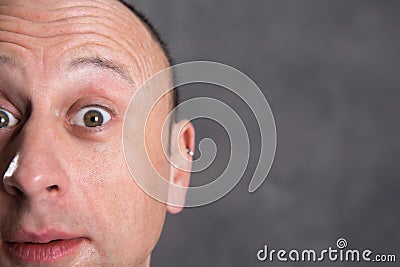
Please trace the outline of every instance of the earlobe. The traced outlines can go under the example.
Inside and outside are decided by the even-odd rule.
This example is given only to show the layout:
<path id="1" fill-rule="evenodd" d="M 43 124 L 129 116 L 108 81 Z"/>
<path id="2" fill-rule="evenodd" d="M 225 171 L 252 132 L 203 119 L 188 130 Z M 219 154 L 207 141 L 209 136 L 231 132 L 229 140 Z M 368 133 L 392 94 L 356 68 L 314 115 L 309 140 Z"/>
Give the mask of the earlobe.
<path id="1" fill-rule="evenodd" d="M 193 126 L 188 120 L 181 120 L 173 126 L 171 134 L 171 156 L 170 154 L 171 166 L 170 183 L 172 184 L 169 189 L 168 196 L 167 211 L 172 214 L 176 214 L 182 211 L 185 204 L 187 189 L 190 183 L 190 179 L 192 163 L 194 153 L 195 131 Z"/>

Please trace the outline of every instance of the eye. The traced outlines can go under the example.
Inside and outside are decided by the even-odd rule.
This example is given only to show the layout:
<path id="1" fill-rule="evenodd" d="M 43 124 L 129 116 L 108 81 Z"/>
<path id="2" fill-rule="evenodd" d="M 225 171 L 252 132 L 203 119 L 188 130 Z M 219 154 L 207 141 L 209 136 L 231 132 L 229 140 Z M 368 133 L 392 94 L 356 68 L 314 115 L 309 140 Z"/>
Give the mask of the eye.
<path id="1" fill-rule="evenodd" d="M 111 117 L 110 113 L 105 110 L 106 109 L 95 107 L 87 107 L 80 110 L 76 114 L 72 119 L 71 122 L 74 124 L 78 126 L 87 127 L 97 127 L 101 126 L 106 123 L 111 119 Z"/>
<path id="2" fill-rule="evenodd" d="M 19 123 L 19 120 L 14 117 L 11 113 L 5 110 L 0 109 L 0 128 L 10 127 L 15 125 Z"/>

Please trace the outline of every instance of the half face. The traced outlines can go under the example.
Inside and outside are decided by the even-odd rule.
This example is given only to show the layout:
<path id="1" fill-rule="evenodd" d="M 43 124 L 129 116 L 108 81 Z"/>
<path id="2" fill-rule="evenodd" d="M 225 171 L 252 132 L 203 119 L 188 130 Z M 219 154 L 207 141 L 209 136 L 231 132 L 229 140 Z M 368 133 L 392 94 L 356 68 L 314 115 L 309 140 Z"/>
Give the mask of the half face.
<path id="1" fill-rule="evenodd" d="M 165 216 L 166 207 L 145 194 L 133 180 L 125 163 L 122 146 L 122 128 L 124 115 L 132 95 L 137 88 L 154 73 L 168 66 L 167 60 L 159 47 L 142 23 L 121 4 L 114 0 L 30 1 L 0 1 L 0 168 L 3 179 L 0 189 L 0 266 L 33 265 L 55 265 L 59 266 L 88 265 L 148 266 L 150 252 L 158 240 Z M 149 123 L 150 131 L 155 137 L 146 139 L 151 143 L 154 162 L 160 169 L 168 169 L 159 138 L 163 121 L 169 110 L 169 100 L 165 99 L 152 113 L 154 123 Z"/>

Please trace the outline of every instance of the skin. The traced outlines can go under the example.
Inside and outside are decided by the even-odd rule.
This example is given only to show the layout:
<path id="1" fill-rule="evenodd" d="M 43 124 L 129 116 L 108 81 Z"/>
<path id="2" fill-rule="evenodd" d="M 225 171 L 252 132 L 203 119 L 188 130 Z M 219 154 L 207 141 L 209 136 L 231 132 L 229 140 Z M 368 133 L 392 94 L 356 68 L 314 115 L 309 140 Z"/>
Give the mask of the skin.
<path id="1" fill-rule="evenodd" d="M 41 0 L 33 1 L 12 0 L 0 2 L 0 110 L 4 110 L 13 115 L 17 121 L 16 125 L 0 129 L 0 168 L 3 179 L 0 189 L 0 266 L 150 266 L 150 255 L 159 238 L 167 211 L 178 214 L 183 208 L 160 203 L 142 191 L 131 175 L 125 162 L 122 144 L 122 132 L 125 113 L 132 95 L 145 80 L 155 73 L 167 67 L 168 62 L 159 45 L 138 18 L 119 2 L 112 0 L 51 1 Z M 54 262 L 38 263 L 27 263 L 15 258 L 7 252 L 5 243 L 20 231 L 39 234 L 55 229 L 75 238 L 83 238 L 76 252 Z M 152 163 L 170 182 L 182 186 L 188 186 L 190 176 L 188 172 L 173 168 L 164 155 L 162 148 L 161 127 L 170 109 L 170 96 L 166 95 L 152 111 L 146 130 L 146 143 Z M 187 147 L 193 150 L 194 140 L 194 130 L 190 123 L 183 121 L 173 124 L 171 136 L 171 154 L 184 169 L 190 168 L 190 157 L 184 152 Z M 80 111 L 87 107 L 95 107 L 111 117 L 101 126 L 92 128 L 83 126 Z M 12 173 L 6 173 L 13 159 L 16 166 Z M 184 203 L 185 195 L 184 189 L 176 197 Z M 143 178 L 148 174 L 143 170 Z"/>

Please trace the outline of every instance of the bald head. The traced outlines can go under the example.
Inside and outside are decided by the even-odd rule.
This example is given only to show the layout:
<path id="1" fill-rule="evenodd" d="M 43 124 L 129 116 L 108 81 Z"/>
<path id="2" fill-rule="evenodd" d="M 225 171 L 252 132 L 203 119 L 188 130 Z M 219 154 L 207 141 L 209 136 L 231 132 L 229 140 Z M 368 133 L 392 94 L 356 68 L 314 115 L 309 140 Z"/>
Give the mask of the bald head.
<path id="1" fill-rule="evenodd" d="M 150 254 L 158 240 L 168 207 L 150 197 L 133 180 L 125 161 L 121 138 L 125 114 L 133 94 L 148 78 L 171 65 L 169 59 L 151 27 L 136 12 L 117 0 L 0 0 L 0 169 L 3 177 L 0 192 L 0 266 L 23 266 L 29 264 L 44 264 L 59 266 L 149 266 Z M 170 108 L 170 99 L 164 98 L 152 111 L 146 130 L 146 144 L 155 169 L 165 170 L 173 182 L 180 185 L 188 184 L 189 174 L 173 170 L 163 152 L 162 127 Z M 181 139 L 175 149 L 193 148 L 193 129 L 187 126 L 177 131 Z M 143 141 L 134 131 L 143 129 L 133 129 L 131 148 Z M 146 177 L 154 171 L 144 169 L 139 175 Z M 138 104 L 136 114 L 143 114 Z M 176 214 L 180 209 L 175 207 L 172 211 Z"/>
<path id="2" fill-rule="evenodd" d="M 162 47 L 149 27 L 134 13 L 118 0 L 103 0 L 99 1 L 91 0 L 50 1 L 2 0 L 1 12 L 9 16 L 2 21 L 3 35 L 18 43 L 20 39 L 32 40 L 31 45 L 34 50 L 41 50 L 45 53 L 48 48 L 68 39 L 72 41 L 64 52 L 69 52 L 77 41 L 86 41 L 87 45 L 92 42 L 92 46 L 96 46 L 95 42 L 100 40 L 101 45 L 106 46 L 115 53 L 119 53 L 128 56 L 124 63 L 134 77 L 140 70 L 142 78 L 135 77 L 140 80 L 169 65 L 169 60 Z M 18 36 L 12 35 L 18 33 L 13 31 L 13 26 L 19 26 Z"/>

